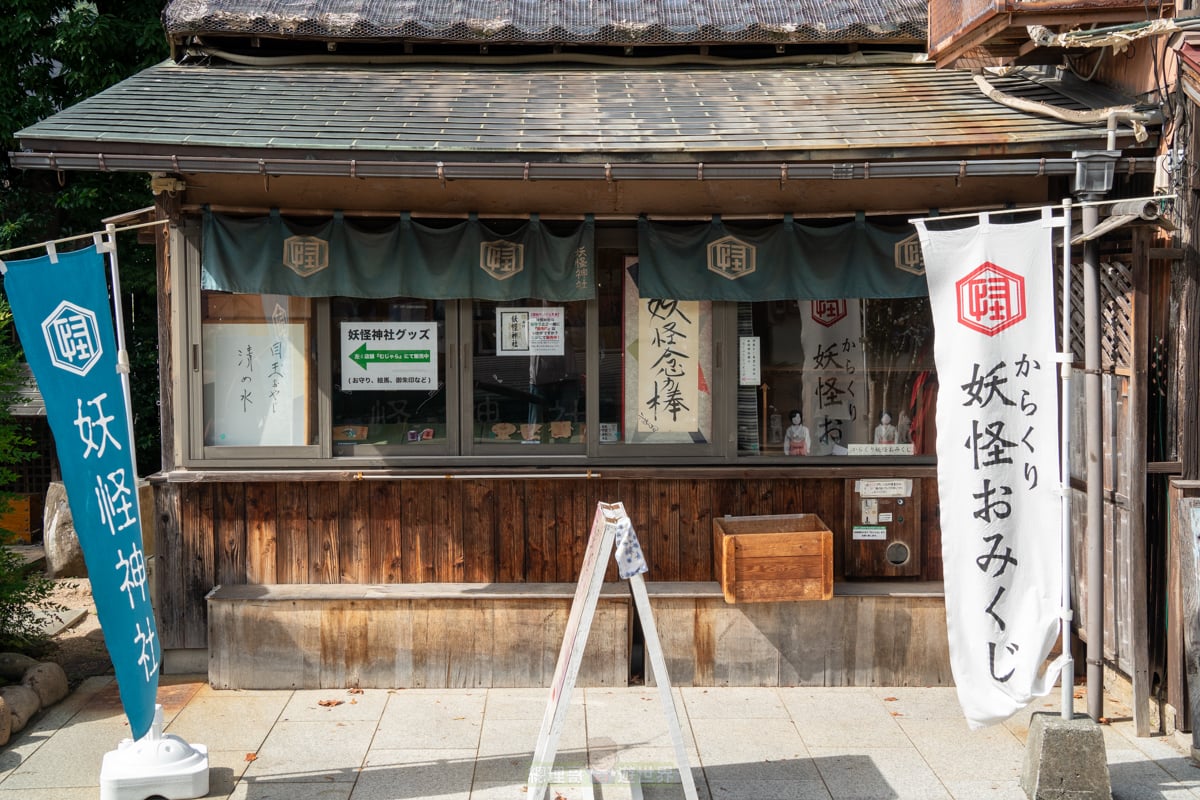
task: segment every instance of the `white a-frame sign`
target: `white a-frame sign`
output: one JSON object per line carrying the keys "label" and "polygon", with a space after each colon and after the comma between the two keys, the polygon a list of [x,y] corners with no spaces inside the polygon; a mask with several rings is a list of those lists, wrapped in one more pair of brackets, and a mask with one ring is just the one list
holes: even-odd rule
{"label": "white a-frame sign", "polygon": [[620,577],[628,581],[642,627],[646,651],[655,676],[666,722],[675,752],[676,764],[687,800],[697,800],[697,792],[689,763],[663,654],[642,574],[647,571],[635,533],[622,503],[598,503],[590,533],[581,572],[556,665],[550,696],[541,726],[527,783],[526,800],[544,800],[550,781],[554,760],[600,593],[608,557],[614,550]]}

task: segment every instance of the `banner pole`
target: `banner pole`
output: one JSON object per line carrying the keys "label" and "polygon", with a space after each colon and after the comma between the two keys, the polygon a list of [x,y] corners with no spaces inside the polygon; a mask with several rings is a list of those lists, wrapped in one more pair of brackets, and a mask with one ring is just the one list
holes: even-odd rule
{"label": "banner pole", "polygon": [[1072,617],[1072,562],[1070,444],[1072,351],[1071,346],[1072,282],[1071,258],[1072,200],[1066,197],[1062,202],[1064,214],[1063,245],[1062,314],[1061,351],[1059,355],[1059,365],[1061,392],[1060,421],[1060,472],[1062,496],[1061,503],[1062,584],[1061,591],[1061,646],[1064,659],[1061,671],[1061,717],[1066,720],[1074,719],[1073,683],[1074,665],[1071,655],[1070,632]]}
{"label": "banner pole", "polygon": [[114,224],[110,223],[105,226],[105,240],[102,244],[99,233],[95,237],[98,250],[108,255],[110,268],[113,297],[114,317],[117,348],[117,371],[120,377],[127,410],[126,421],[131,460],[134,473],[135,495],[137,494],[136,486],[138,477],[130,381],[130,362],[126,346],[117,251],[116,228]]}

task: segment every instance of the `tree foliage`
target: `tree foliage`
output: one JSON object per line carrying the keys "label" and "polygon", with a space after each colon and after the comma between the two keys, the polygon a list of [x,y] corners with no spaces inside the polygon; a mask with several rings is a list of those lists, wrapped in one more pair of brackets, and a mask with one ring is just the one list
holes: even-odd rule
{"label": "tree foliage", "polygon": [[[18,131],[80,101],[165,58],[168,48],[160,17],[163,0],[6,0],[4,24],[0,31],[0,123],[3,151],[0,155],[0,250],[100,230],[102,219],[145,206],[151,202],[147,175],[125,173],[25,171],[13,169],[8,153],[19,148]],[[131,381],[139,471],[154,471],[160,463],[159,446],[156,278],[153,247],[137,245],[134,236],[124,235],[119,243],[122,300],[126,315],[126,338],[132,364]]]}

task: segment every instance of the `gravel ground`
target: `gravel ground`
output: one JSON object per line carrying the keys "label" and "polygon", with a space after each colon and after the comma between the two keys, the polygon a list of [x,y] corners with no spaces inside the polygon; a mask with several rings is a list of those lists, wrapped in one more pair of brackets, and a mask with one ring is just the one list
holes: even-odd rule
{"label": "gravel ground", "polygon": [[90,581],[84,578],[53,579],[54,588],[50,599],[67,610],[82,609],[87,612],[78,622],[54,636],[52,640],[52,650],[43,658],[56,662],[63,667],[72,689],[88,677],[111,674],[113,670],[93,602]]}

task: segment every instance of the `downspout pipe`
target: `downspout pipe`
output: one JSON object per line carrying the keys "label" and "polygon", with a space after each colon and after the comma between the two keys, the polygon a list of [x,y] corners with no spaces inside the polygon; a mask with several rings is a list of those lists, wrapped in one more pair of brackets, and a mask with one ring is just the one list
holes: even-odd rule
{"label": "downspout pipe", "polygon": [[[1087,597],[1086,648],[1087,707],[1089,717],[1097,723],[1103,715],[1103,639],[1104,634],[1103,529],[1103,483],[1100,351],[1100,317],[1099,242],[1091,238],[1083,244],[1084,269],[1083,274],[1085,331],[1085,373],[1084,377],[1087,509],[1085,544]],[[1099,220],[1099,206],[1084,205],[1082,211],[1083,230],[1085,234],[1095,228]],[[1097,200],[1103,195],[1085,195],[1085,200]]]}
{"label": "downspout pipe", "polygon": [[[1103,444],[1102,438],[1099,243],[1096,238],[1086,238],[1083,245],[1085,444],[1086,456],[1087,519],[1084,545],[1087,596],[1086,635],[1087,714],[1096,723],[1103,715],[1104,560],[1103,543]],[[1087,237],[1099,225],[1099,206],[1095,203],[1112,189],[1114,165],[1121,153],[1115,149],[1116,126],[1121,114],[1114,112],[1108,115],[1108,150],[1099,152],[1078,151],[1073,154],[1077,163],[1075,193],[1083,198],[1082,217],[1083,236]]]}

